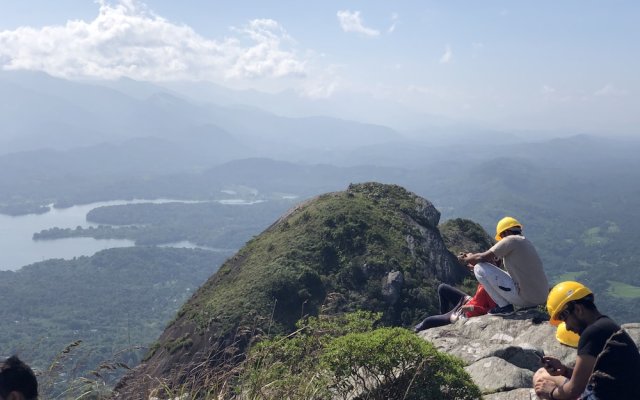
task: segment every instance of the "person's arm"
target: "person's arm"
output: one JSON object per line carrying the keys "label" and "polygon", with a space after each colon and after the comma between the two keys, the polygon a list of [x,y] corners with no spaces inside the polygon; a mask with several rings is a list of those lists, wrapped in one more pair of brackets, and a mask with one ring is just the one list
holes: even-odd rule
{"label": "person's arm", "polygon": [[458,260],[468,266],[475,266],[479,262],[494,262],[495,258],[496,258],[494,254],[490,249],[482,253],[471,253],[461,254],[458,256]]}
{"label": "person's arm", "polygon": [[568,381],[552,390],[549,397],[557,400],[564,399],[576,399],[585,389],[594,367],[596,359],[595,357],[588,355],[578,355],[576,361],[575,366],[571,372],[570,368],[563,372],[563,376],[570,378]]}

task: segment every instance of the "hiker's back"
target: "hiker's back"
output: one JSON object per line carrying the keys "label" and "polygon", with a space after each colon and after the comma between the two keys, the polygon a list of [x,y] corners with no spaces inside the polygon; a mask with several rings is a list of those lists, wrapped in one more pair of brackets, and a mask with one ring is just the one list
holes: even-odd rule
{"label": "hiker's back", "polygon": [[629,335],[622,328],[609,338],[603,350],[598,356],[591,376],[587,388],[587,392],[591,390],[598,400],[636,400],[640,399],[640,354],[636,345]]}
{"label": "hiker's back", "polygon": [[505,268],[519,288],[519,296],[531,305],[544,304],[546,301],[549,289],[548,282],[541,259],[532,243],[522,235],[513,235],[505,238],[494,245],[491,249],[496,256],[503,259]]}

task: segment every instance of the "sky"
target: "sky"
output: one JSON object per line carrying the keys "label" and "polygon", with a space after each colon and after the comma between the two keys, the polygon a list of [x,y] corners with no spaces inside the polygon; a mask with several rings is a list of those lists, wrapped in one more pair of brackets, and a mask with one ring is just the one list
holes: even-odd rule
{"label": "sky", "polygon": [[551,0],[529,1],[398,1],[184,0],[100,0],[0,0],[0,67],[5,70],[37,70],[68,79],[114,79],[124,77],[155,82],[182,80],[209,81],[234,89],[253,89],[269,92],[290,90],[308,101],[329,101],[345,97],[375,99],[416,115],[431,116],[456,123],[475,124],[484,128],[610,134],[640,134],[640,23],[640,1]]}

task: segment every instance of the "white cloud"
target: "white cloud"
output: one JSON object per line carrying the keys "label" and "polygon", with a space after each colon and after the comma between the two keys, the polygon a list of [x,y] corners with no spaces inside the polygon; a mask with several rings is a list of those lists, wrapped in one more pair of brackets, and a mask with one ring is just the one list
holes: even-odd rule
{"label": "white cloud", "polygon": [[243,27],[235,29],[239,36],[217,41],[204,38],[188,26],[175,24],[151,12],[142,4],[134,0],[121,0],[113,5],[101,0],[98,15],[93,21],[72,20],[63,25],[38,28],[22,27],[12,30],[0,31],[0,66],[4,69],[18,69],[41,70],[55,76],[70,78],[95,78],[112,79],[125,76],[135,79],[150,80],[169,80],[176,79],[199,80],[217,80],[251,78],[274,78],[305,75],[306,61],[298,57],[294,50],[289,49],[292,40],[277,21],[265,19],[253,20]]}
{"label": "white cloud", "polygon": [[256,43],[250,48],[241,47],[237,49],[239,53],[233,65],[227,72],[227,76],[239,78],[247,77],[251,78],[258,77],[281,77],[293,75],[304,75],[305,67],[305,62],[300,60],[292,52],[281,50],[281,45],[292,40],[279,23],[270,19],[259,19],[251,21],[247,26],[237,30],[248,35]]}
{"label": "white cloud", "polygon": [[543,94],[548,95],[556,93],[556,89],[552,87],[545,84],[544,86],[543,84],[542,90],[541,90]]}
{"label": "white cloud", "polygon": [[339,87],[339,83],[336,81],[326,81],[322,79],[317,80],[312,80],[305,82],[299,94],[310,99],[323,99],[331,97]]}
{"label": "white cloud", "polygon": [[564,88],[558,89],[547,84],[543,84],[540,93],[544,96],[545,100],[550,101],[556,103],[574,103],[578,101],[583,101],[588,98],[582,94],[577,92],[573,92]]}
{"label": "white cloud", "polygon": [[387,29],[387,33],[391,34],[392,33],[395,31],[397,24],[398,18],[399,20],[399,16],[397,13],[393,13],[391,16],[391,22],[392,22],[391,26]]}
{"label": "white cloud", "polygon": [[345,67],[341,65],[333,64],[319,71],[314,71],[313,75],[307,79],[299,86],[297,91],[299,95],[312,99],[323,99],[331,97],[334,93],[345,86],[340,77],[340,71]]}
{"label": "white cloud", "polygon": [[411,85],[407,86],[406,91],[410,93],[416,93],[425,95],[431,95],[436,94],[436,92],[433,88],[425,86],[415,85]]}
{"label": "white cloud", "polygon": [[366,36],[372,37],[379,36],[380,32],[377,30],[370,28],[364,26],[362,19],[360,15],[360,11],[352,12],[348,10],[342,10],[337,12],[337,16],[341,26],[344,32],[354,32],[362,34]]}
{"label": "white cloud", "polygon": [[600,89],[595,91],[579,90],[559,90],[546,84],[544,84],[541,89],[541,93],[545,96],[545,98],[556,102],[573,103],[577,103],[592,102],[597,99],[601,99],[602,100],[625,96],[629,93],[626,90],[620,89],[611,84],[607,84]]}
{"label": "white cloud", "polygon": [[472,57],[476,58],[477,57],[481,54],[484,48],[484,44],[481,42],[474,42],[471,44],[472,48]]}
{"label": "white cloud", "polygon": [[450,62],[452,60],[453,56],[453,54],[450,45],[446,45],[445,50],[445,51],[441,57],[440,57],[439,61],[441,64],[445,64]]}
{"label": "white cloud", "polygon": [[614,97],[623,96],[627,94],[627,91],[620,89],[617,88],[611,84],[606,84],[605,86],[598,90],[594,92],[594,96],[601,97]]}

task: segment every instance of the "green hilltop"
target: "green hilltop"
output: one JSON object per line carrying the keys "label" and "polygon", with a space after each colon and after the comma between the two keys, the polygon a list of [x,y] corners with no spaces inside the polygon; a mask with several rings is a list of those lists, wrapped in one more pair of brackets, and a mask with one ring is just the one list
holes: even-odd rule
{"label": "green hilltop", "polygon": [[[382,313],[381,324],[388,326],[409,326],[438,308],[436,290],[440,282],[461,283],[467,273],[447,247],[438,228],[440,214],[431,203],[399,186],[374,183],[351,184],[347,190],[319,196],[293,208],[262,233],[251,240],[235,255],[226,261],[183,307],[151,349],[144,363],[120,383],[117,389],[122,393],[152,384],[146,378],[160,378],[172,385],[183,383],[193,366],[202,366],[214,370],[230,360],[241,360],[253,339],[262,335],[285,334],[294,331],[296,321],[307,315],[329,314],[334,315],[356,310],[362,310]],[[490,244],[490,239],[478,225],[462,220],[454,220],[446,224],[449,245],[460,249],[474,242],[468,236]]]}

